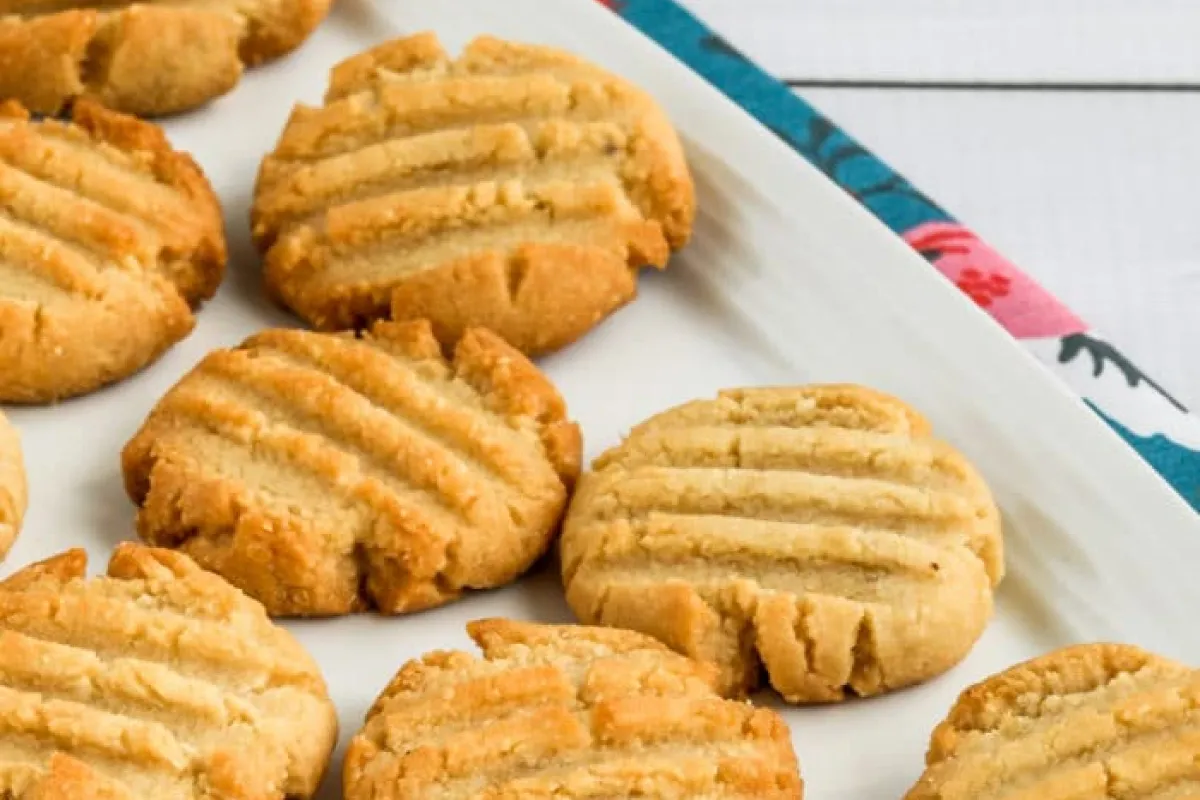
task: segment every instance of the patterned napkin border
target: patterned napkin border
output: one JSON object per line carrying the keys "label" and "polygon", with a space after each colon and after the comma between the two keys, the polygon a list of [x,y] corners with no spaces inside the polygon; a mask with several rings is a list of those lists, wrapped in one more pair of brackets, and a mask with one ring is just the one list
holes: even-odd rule
{"label": "patterned napkin border", "polygon": [[988,313],[1062,379],[1194,507],[1200,511],[1200,420],[1065,306],[918,189],[784,85],[757,66],[673,0],[600,0],[735,101],[866,207]]}

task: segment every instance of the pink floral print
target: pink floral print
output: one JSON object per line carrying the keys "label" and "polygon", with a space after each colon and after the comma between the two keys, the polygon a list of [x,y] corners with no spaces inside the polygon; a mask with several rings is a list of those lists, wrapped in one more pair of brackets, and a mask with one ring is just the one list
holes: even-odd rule
{"label": "pink floral print", "polygon": [[904,234],[905,240],[925,256],[949,279],[977,304],[984,309],[1015,337],[1025,339],[1064,336],[1085,331],[1088,327],[1066,307],[965,227],[953,222],[931,222],[920,225]]}

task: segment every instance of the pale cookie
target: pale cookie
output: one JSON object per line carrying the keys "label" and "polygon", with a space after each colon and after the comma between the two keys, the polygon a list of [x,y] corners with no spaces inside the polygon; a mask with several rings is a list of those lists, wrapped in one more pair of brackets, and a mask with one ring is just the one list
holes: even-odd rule
{"label": "pale cookie", "polygon": [[543,554],[558,529],[567,494],[579,470],[580,435],[555,388],[529,361],[490,332],[473,328],[447,358],[425,322],[377,323],[363,336],[282,330],[261,332],[238,348],[211,353],[159,402],[146,424],[125,449],[123,460],[128,493],[140,507],[137,530],[150,543],[179,548],[258,599],[275,615],[331,615],[374,607],[385,613],[409,612],[449,602],[467,589],[492,588],[515,580]]}
{"label": "pale cookie", "polygon": [[1098,644],[1069,647],[1011,668],[965,691],[932,737],[925,773],[907,796],[907,800],[1193,800],[1200,797],[1200,672],[1130,646]]}
{"label": "pale cookie", "polygon": [[618,798],[800,800],[803,790],[788,730],[776,712],[720,698],[712,690],[713,672],[673,653],[650,638],[632,632],[574,626],[553,626],[494,619],[470,623],[467,631],[483,651],[483,659],[460,651],[436,652],[406,664],[372,706],[363,729],[350,743],[343,772],[345,800],[556,800]]}
{"label": "pale cookie", "polygon": [[4,557],[11,547],[21,526],[27,503],[27,485],[18,433],[0,412],[0,558]]}
{"label": "pale cookie", "polygon": [[928,423],[899,400],[856,386],[812,386],[724,391],[717,400],[692,402],[657,415],[636,428],[624,443],[602,455],[581,481],[563,529],[562,566],[568,601],[582,621],[644,631],[684,653],[720,668],[722,692],[738,695],[756,687],[763,667],[771,685],[792,703],[840,701],[849,693],[871,696],[935,676],[959,661],[978,638],[992,612],[992,590],[1003,572],[999,517],[986,485],[958,453],[931,437]]}
{"label": "pale cookie", "polygon": [[695,210],[693,185],[677,135],[661,109],[642,91],[575,56],[556,50],[483,38],[473,41],[458,59],[451,59],[431,33],[383,44],[334,68],[324,108],[298,106],[259,175],[252,216],[254,237],[265,254],[266,281],[275,296],[321,330],[355,328],[379,318],[430,319],[439,338],[451,343],[469,326],[488,327],[528,355],[554,350],[579,337],[636,295],[637,270],[645,266],[664,267],[670,254],[689,239]]}
{"label": "pale cookie", "polygon": [[213,294],[223,275],[226,252],[221,211],[209,183],[189,156],[172,150],[160,128],[106,109],[88,100],[75,104],[73,122],[33,122],[16,103],[0,103],[0,402],[45,402],[85,393],[135,373],[189,333],[194,324],[193,307]]}
{"label": "pale cookie", "polygon": [[336,737],[336,715],[317,665],[290,634],[270,622],[261,606],[180,554],[124,543],[116,548],[104,577],[86,578],[87,557],[83,550],[72,550],[25,568],[0,583],[0,796],[12,800],[217,800],[279,800],[312,797],[326,768]]}
{"label": "pale cookie", "polygon": [[332,0],[178,0],[168,3],[132,3],[127,0],[0,0],[0,98],[15,98],[37,113],[56,115],[77,98],[88,97],[120,111],[146,116],[167,114],[194,108],[234,88],[244,68],[280,56],[298,46],[324,17]]}

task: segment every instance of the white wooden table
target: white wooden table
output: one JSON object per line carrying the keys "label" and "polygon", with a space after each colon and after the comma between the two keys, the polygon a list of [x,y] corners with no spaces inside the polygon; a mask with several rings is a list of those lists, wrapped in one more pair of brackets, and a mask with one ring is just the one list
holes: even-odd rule
{"label": "white wooden table", "polygon": [[969,0],[684,0],[685,4],[742,50],[777,76],[801,82],[797,91],[884,158],[1112,339],[1143,368],[1193,409],[1200,409],[1200,47],[1200,4],[1192,0],[1056,0]]}

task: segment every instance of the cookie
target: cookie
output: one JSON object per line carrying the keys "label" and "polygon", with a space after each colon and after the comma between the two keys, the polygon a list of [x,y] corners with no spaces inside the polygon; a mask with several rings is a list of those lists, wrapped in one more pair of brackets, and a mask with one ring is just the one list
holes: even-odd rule
{"label": "cookie", "polygon": [[451,59],[432,34],[389,42],[335,67],[324,107],[298,106],[259,174],[252,214],[254,238],[265,255],[266,285],[282,302],[320,330],[356,328],[378,318],[429,319],[442,342],[453,342],[470,326],[488,327],[528,355],[551,351],[573,341],[635,296],[637,273],[643,266],[665,267],[669,254],[689,239],[694,215],[694,189],[678,138],[660,107],[640,89],[566,52],[483,37],[472,42],[458,59]]}
{"label": "cookie", "polygon": [[470,329],[447,358],[425,322],[379,323],[360,336],[279,330],[258,333],[238,348],[212,353],[163,398],[123,455],[128,494],[140,507],[136,523],[141,536],[153,544],[179,548],[261,601],[275,615],[333,615],[373,607],[388,614],[415,611],[454,600],[466,589],[490,588],[513,581],[541,556],[557,531],[569,488],[579,471],[580,435],[555,388],[528,360],[487,330]]}
{"label": "cookie", "polygon": [[991,616],[994,587],[1003,573],[999,517],[986,485],[960,454],[931,437],[928,422],[897,399],[860,387],[832,385],[724,391],[716,400],[695,401],[659,414],[636,428],[623,443],[602,455],[581,481],[564,526],[561,560],[568,601],[582,622],[641,630],[720,670],[722,692],[737,695],[755,688],[763,668],[774,689],[794,703],[839,701],[849,694],[874,695],[927,679],[951,667],[967,653]]}
{"label": "cookie", "polygon": [[906,797],[910,800],[988,800],[992,798],[1037,798],[1043,800],[1095,798],[1182,800],[1200,797],[1200,673],[1183,665],[1126,645],[1096,644],[1069,647],[1013,667],[966,690],[933,734],[925,773]]}
{"label": "cookie", "polygon": [[110,111],[86,99],[74,105],[72,121],[35,121],[16,103],[0,103],[0,402],[25,403],[47,402],[85,393],[135,373],[189,333],[194,324],[193,307],[214,293],[225,271],[226,251],[220,205],[202,172],[189,156],[172,150],[159,127]]}
{"label": "cookie", "polygon": [[0,558],[6,555],[11,547],[21,526],[27,503],[27,487],[18,433],[0,412]]}
{"label": "cookie", "polygon": [[15,799],[208,800],[215,798],[270,800],[312,797],[324,772],[336,737],[336,715],[315,663],[290,634],[272,624],[258,604],[180,554],[126,543],[117,546],[104,577],[86,578],[87,557],[83,550],[71,550],[23,569],[0,584],[0,796]]}
{"label": "cookie", "polygon": [[88,2],[84,0],[0,0],[0,98],[15,98],[37,113],[56,115],[78,98],[88,97],[114,109],[142,116],[169,114],[197,107],[235,87],[244,68],[278,57],[298,46],[325,16],[331,0],[183,0],[171,3]]}
{"label": "cookie", "polygon": [[350,743],[343,772],[345,800],[402,800],[435,797],[492,800],[644,797],[663,798],[751,798],[800,800],[802,786],[787,727],[775,712],[719,698],[712,690],[712,671],[673,653],[650,638],[626,631],[484,619],[468,625],[468,632],[483,651],[483,658],[459,651],[435,652],[405,665],[374,704],[363,728]]}

